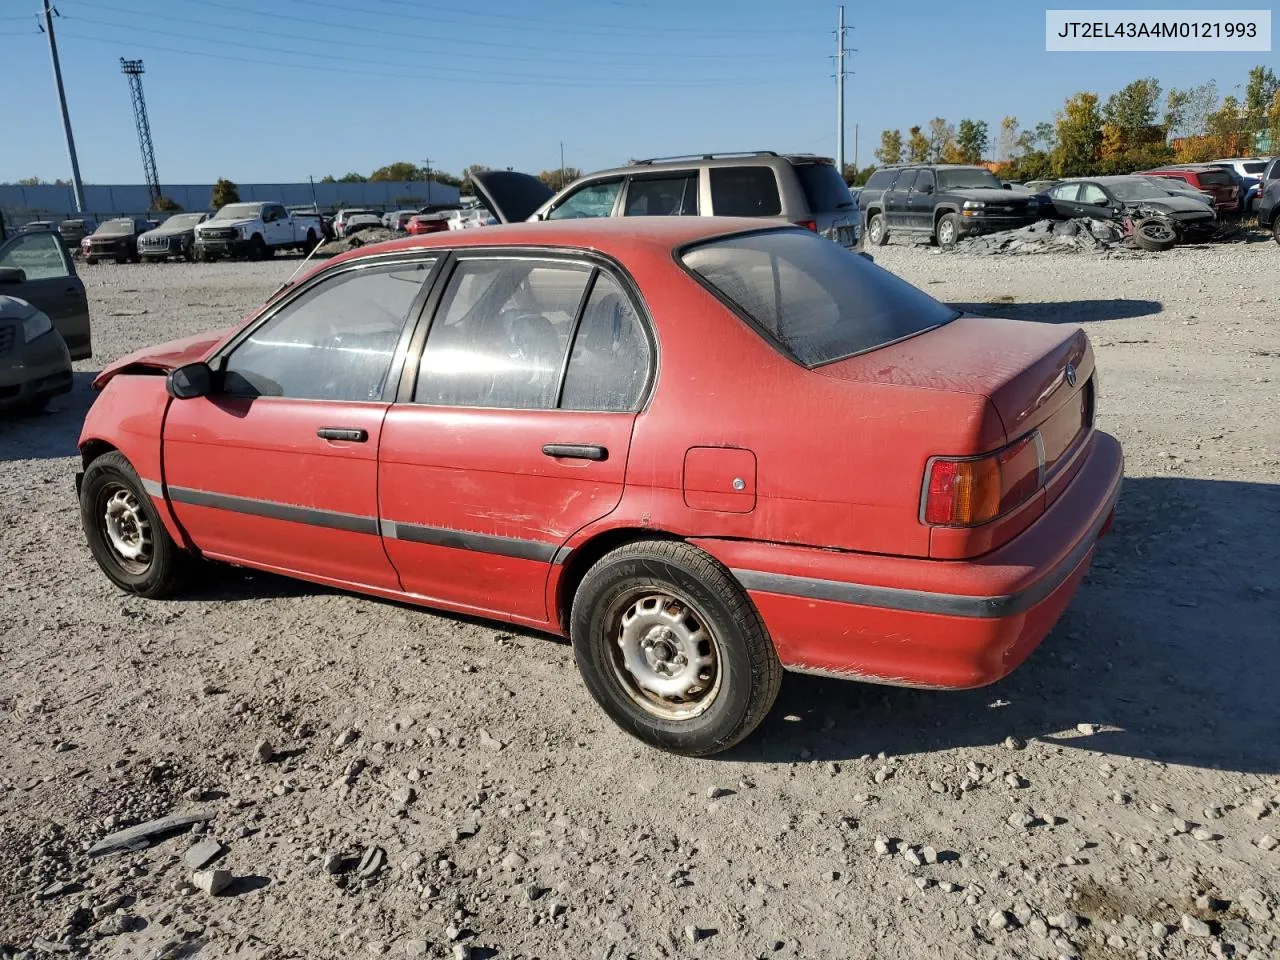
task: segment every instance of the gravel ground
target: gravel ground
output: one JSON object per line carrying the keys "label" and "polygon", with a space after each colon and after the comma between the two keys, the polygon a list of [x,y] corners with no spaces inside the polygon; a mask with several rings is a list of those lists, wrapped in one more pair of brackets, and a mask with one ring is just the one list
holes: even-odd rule
{"label": "gravel ground", "polygon": [[[925,693],[788,675],[775,710],[757,735],[725,757],[694,762],[644,749],[604,720],[576,678],[568,646],[543,637],[235,570],[216,570],[184,600],[152,603],[120,595],[94,567],[80,533],[72,481],[75,445],[93,371],[134,347],[234,322],[290,273],[297,262],[87,267],[96,349],[71,394],[40,418],[0,424],[0,862],[0,958],[69,943],[102,957],[527,957],[1084,958],[1280,956],[1280,644],[1280,409],[1275,245],[1256,243],[1116,260],[1081,255],[978,259],[891,244],[875,259],[942,299],[1028,320],[1087,323],[1101,366],[1101,424],[1125,443],[1128,476],[1115,528],[1067,614],[1038,652],[1006,681],[976,692]],[[174,812],[196,811],[203,823],[142,850],[89,858],[86,848],[114,830]],[[218,875],[193,875],[182,855],[206,838],[219,842]]]}

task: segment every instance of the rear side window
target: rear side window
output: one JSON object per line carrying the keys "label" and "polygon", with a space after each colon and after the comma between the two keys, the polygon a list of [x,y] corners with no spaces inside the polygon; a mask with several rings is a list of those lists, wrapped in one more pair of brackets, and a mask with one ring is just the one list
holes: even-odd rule
{"label": "rear side window", "polygon": [[460,262],[453,273],[429,331],[413,401],[426,404],[517,409],[549,409],[555,406],[562,364],[590,272],[586,266],[561,263],[480,259]]}
{"label": "rear side window", "polygon": [[684,215],[696,216],[698,212],[698,173],[694,171],[669,177],[632,179],[629,185],[624,211],[624,216],[661,216]]}
{"label": "rear side window", "polygon": [[603,273],[598,276],[590,295],[575,338],[566,374],[560,407],[567,410],[625,412],[638,409],[651,368],[651,348],[643,327],[630,301],[613,278]]}
{"label": "rear side window", "polygon": [[806,230],[779,230],[717,240],[688,249],[682,256],[685,267],[711,287],[757,329],[802,364],[813,367],[880,347],[946,323],[960,315],[906,282],[852,252]]}
{"label": "rear side window", "polygon": [[1245,172],[1251,175],[1257,175],[1261,174],[1265,171],[1266,165],[1266,161],[1260,161],[1256,162],[1247,162],[1242,165]]}
{"label": "rear side window", "polygon": [[872,174],[863,189],[867,190],[886,189],[892,184],[897,174],[897,170],[893,169],[879,170]]}
{"label": "rear side window", "polygon": [[778,216],[781,212],[781,203],[776,178],[770,167],[735,166],[731,167],[714,167],[709,170],[713,212],[718,216]]}
{"label": "rear side window", "polygon": [[851,208],[853,204],[846,184],[834,165],[825,163],[801,163],[793,165],[810,209],[811,213],[827,213]]}

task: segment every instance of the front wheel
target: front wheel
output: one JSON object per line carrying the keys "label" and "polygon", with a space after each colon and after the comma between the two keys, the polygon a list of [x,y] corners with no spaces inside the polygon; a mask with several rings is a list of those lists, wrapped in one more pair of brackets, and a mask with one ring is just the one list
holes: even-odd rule
{"label": "front wheel", "polygon": [[1278,244],[1280,244],[1280,215],[1278,214],[1272,222],[1271,228],[1273,237]]}
{"label": "front wheel", "polygon": [[1142,249],[1153,252],[1165,251],[1175,246],[1177,239],[1176,232],[1170,224],[1159,218],[1149,218],[1139,221],[1134,228],[1134,241]]}
{"label": "front wheel", "polygon": [[112,451],[97,458],[87,468],[81,484],[80,499],[82,525],[91,551],[103,572],[121,589],[153,599],[165,597],[174,592],[184,581],[190,557],[170,537],[140,479],[128,460],[118,452]]}
{"label": "front wheel", "polygon": [[953,213],[948,213],[938,220],[935,230],[935,235],[939,246],[944,249],[953,248],[958,241],[960,232],[959,225],[959,217]]}
{"label": "front wheel", "polygon": [[260,235],[256,234],[250,240],[248,247],[248,258],[253,261],[258,261],[263,259],[269,253],[263,239]]}
{"label": "front wheel", "polygon": [[867,229],[867,238],[874,246],[882,246],[886,244],[888,240],[888,232],[884,220],[883,215],[877,213],[869,219]]}
{"label": "front wheel", "polygon": [[648,541],[625,545],[602,557],[588,572],[575,593],[570,620],[570,634],[577,665],[592,697],[623,730],[656,747],[688,756],[705,756],[728,749],[750,734],[766,716],[777,697],[783,669],[761,621],[745,592],[719,563],[691,545],[676,541]]}

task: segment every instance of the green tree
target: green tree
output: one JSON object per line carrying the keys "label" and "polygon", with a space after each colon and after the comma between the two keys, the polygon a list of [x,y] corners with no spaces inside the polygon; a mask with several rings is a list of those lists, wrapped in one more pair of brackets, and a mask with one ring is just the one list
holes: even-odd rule
{"label": "green tree", "polygon": [[1056,133],[1057,145],[1052,154],[1054,176],[1060,177],[1083,176],[1092,173],[1097,166],[1102,140],[1102,121],[1097,94],[1090,92],[1079,92],[1067,99],[1061,112],[1057,114]]}
{"label": "green tree", "polygon": [[475,189],[472,180],[472,173],[487,172],[490,168],[482,164],[472,164],[464,167],[460,189],[460,193],[468,195],[474,195]]}
{"label": "green tree", "polygon": [[1280,91],[1277,91],[1273,97],[1267,112],[1267,131],[1270,141],[1269,150],[1276,151],[1280,146]]}
{"label": "green tree", "polygon": [[1208,116],[1206,124],[1206,132],[1213,145],[1213,151],[1222,156],[1235,155],[1245,151],[1249,135],[1247,129],[1247,111],[1236,97],[1228,95],[1223,100],[1219,109]]}
{"label": "green tree", "polygon": [[558,190],[582,176],[582,170],[572,167],[566,167],[561,169],[541,171],[538,175],[538,179],[553,190]]}
{"label": "green tree", "polygon": [[1187,90],[1188,100],[1185,119],[1186,135],[1192,136],[1208,133],[1209,118],[1218,107],[1219,97],[1216,83],[1212,80]]}
{"label": "green tree", "polygon": [[984,158],[989,142],[988,124],[984,121],[976,121],[966,118],[961,120],[958,126],[955,141],[956,151],[962,163],[980,163]]}
{"label": "green tree", "polygon": [[367,182],[367,178],[359,173],[353,172],[348,172],[338,179],[338,183],[360,183]]}
{"label": "green tree", "polygon": [[940,162],[948,148],[955,140],[955,128],[943,118],[935,117],[929,121],[929,126],[927,159],[931,162]]}
{"label": "green tree", "polygon": [[904,146],[902,133],[900,129],[881,131],[880,146],[874,151],[874,155],[881,165],[890,166],[902,163]]}
{"label": "green tree", "polygon": [[1280,89],[1280,82],[1271,68],[1257,66],[1250,70],[1245,96],[1245,103],[1247,131],[1254,141],[1248,145],[1250,153],[1256,148],[1257,135],[1268,130],[1268,110]]}
{"label": "green tree", "polygon": [[999,159],[1007,162],[1012,160],[1020,153],[1021,140],[1019,123],[1016,117],[1010,115],[1002,118],[998,144]]}
{"label": "green tree", "polygon": [[400,161],[378,168],[371,173],[368,179],[372,182],[380,182],[391,181],[396,182],[413,180],[422,178],[421,172],[417,166],[411,163]]}
{"label": "green tree", "polygon": [[151,208],[153,211],[174,213],[183,211],[183,207],[171,198],[166,196],[161,196],[157,202]]}
{"label": "green tree", "polygon": [[1144,78],[1132,82],[1110,96],[1102,108],[1102,120],[1117,129],[1122,139],[1130,143],[1136,142],[1142,138],[1142,132],[1154,124],[1158,116],[1161,88],[1156,78]]}
{"label": "green tree", "polygon": [[1187,134],[1185,127],[1191,100],[1191,91],[1174,88],[1170,88],[1166,96],[1164,111],[1162,117],[1162,123],[1166,130],[1167,138],[1171,140]]}
{"label": "green tree", "polygon": [[213,209],[219,209],[228,204],[240,202],[238,187],[234,182],[224,178],[219,178],[214,184],[211,194],[210,204]]}
{"label": "green tree", "polygon": [[337,182],[335,178],[331,175],[324,175],[319,182],[323,184],[332,184]]}
{"label": "green tree", "polygon": [[928,138],[924,136],[921,127],[917,125],[910,128],[908,134],[906,163],[917,163],[924,162],[928,156],[930,144]]}
{"label": "green tree", "polygon": [[15,185],[24,186],[36,186],[41,185],[45,182],[38,177],[34,176],[17,180]]}

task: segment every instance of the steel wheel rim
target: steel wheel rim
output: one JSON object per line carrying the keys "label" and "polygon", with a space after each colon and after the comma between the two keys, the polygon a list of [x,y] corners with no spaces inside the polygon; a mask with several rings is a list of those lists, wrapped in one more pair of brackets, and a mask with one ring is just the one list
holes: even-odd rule
{"label": "steel wheel rim", "polygon": [[882,232],[882,222],[878,215],[877,217],[873,218],[869,229],[870,239],[874,242],[878,241]]}
{"label": "steel wheel rim", "polygon": [[719,642],[705,617],[687,600],[669,591],[646,590],[631,594],[615,605],[608,632],[611,659],[615,676],[632,701],[649,714],[667,721],[686,721],[701,715],[714,703],[721,687],[723,673]]}
{"label": "steel wheel rim", "polygon": [[113,483],[102,492],[100,522],[104,541],[110,549],[114,561],[129,574],[139,575],[145,573],[150,567],[154,554],[154,539],[151,525],[136,494],[123,484]]}

